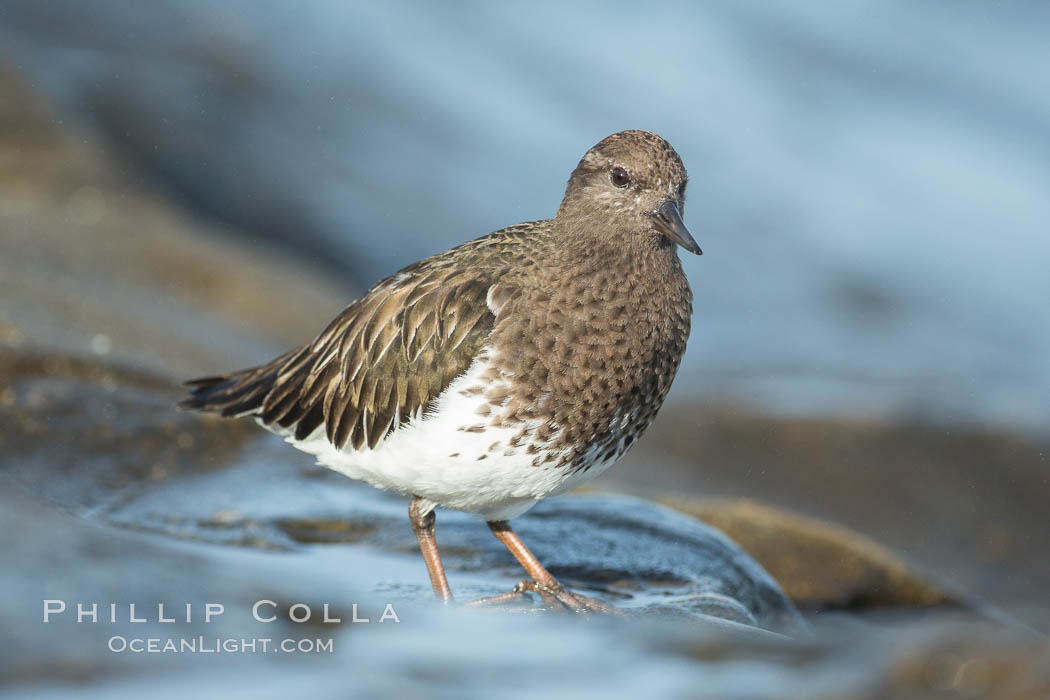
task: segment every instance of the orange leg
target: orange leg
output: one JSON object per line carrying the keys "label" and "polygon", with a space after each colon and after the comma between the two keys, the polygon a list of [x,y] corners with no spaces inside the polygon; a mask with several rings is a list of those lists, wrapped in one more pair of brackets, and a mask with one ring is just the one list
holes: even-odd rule
{"label": "orange leg", "polygon": [[448,603],[452,601],[452,595],[439,554],[434,533],[435,515],[432,506],[427,511],[424,499],[414,496],[410,502],[409,511],[410,522],[417,537],[435,595],[442,603]]}
{"label": "orange leg", "polygon": [[483,605],[501,603],[520,598],[527,591],[537,593],[549,608],[562,609],[577,613],[598,612],[608,614],[622,614],[619,610],[602,602],[566,590],[542,565],[505,521],[496,521],[487,523],[492,532],[507,548],[531,578],[531,581],[521,581],[512,593],[489,597],[471,601],[471,605]]}

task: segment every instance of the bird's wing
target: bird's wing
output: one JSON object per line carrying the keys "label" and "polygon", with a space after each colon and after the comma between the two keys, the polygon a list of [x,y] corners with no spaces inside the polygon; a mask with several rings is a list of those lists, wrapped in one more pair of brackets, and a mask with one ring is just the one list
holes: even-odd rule
{"label": "bird's wing", "polygon": [[503,298],[508,292],[491,277],[461,265],[428,264],[424,260],[380,282],[370,292],[343,311],[313,342],[278,358],[267,365],[219,377],[190,381],[191,395],[181,406],[230,416],[253,415],[267,425],[294,431],[295,439],[304,439],[323,423],[329,440],[338,448],[374,447],[401,424],[425,413],[433,400],[459,375],[465,372],[486,342],[496,320],[489,302],[489,291],[495,287]]}

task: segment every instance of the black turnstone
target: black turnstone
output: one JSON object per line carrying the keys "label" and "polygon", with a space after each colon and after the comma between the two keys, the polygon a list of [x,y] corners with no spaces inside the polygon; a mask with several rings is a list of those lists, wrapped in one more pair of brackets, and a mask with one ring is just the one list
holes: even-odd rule
{"label": "black turnstone", "polygon": [[563,493],[600,474],[630,448],[655,417],[676,375],[689,333],[692,296],[676,248],[702,253],[681,219],[687,176],[681,158],[662,137],[633,129],[610,136],[588,150],[572,174],[555,218],[514,225],[408,266],[380,282],[342,312],[312,341],[258,367],[190,381],[190,395],[179,407],[253,419],[325,465],[354,479],[411,496],[409,512],[437,597],[452,600],[434,536],[436,505],[480,515],[531,577],[511,593],[482,600],[502,600],[526,590],[538,593],[547,604],[576,611],[609,610],[604,604],[565,590],[529,551],[506,523],[544,498]]}

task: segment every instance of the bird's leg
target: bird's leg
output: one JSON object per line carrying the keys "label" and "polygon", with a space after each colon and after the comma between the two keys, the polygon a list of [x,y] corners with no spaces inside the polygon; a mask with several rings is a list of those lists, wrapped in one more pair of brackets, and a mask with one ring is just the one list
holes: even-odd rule
{"label": "bird's leg", "polygon": [[434,533],[435,515],[433,506],[418,496],[414,496],[411,500],[409,507],[409,516],[412,527],[417,537],[420,547],[436,597],[443,603],[448,603],[452,601],[452,595],[439,554]]}
{"label": "bird's leg", "polygon": [[472,604],[485,604],[500,603],[519,598],[526,591],[537,593],[549,608],[564,609],[577,613],[596,612],[608,614],[622,614],[619,610],[602,602],[567,590],[546,570],[505,521],[495,521],[487,523],[493,533],[507,548],[531,578],[531,581],[522,581],[517,585],[512,593],[472,601]]}

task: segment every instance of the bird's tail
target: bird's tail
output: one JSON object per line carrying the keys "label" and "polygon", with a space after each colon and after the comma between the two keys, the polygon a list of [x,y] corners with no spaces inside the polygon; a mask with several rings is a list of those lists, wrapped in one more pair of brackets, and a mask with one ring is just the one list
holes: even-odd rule
{"label": "bird's tail", "polygon": [[183,385],[189,388],[189,396],[177,404],[179,410],[193,410],[220,414],[224,417],[236,417],[259,414],[267,396],[274,387],[280,370],[289,355],[284,355],[267,364],[226,374],[199,378],[187,381]]}

